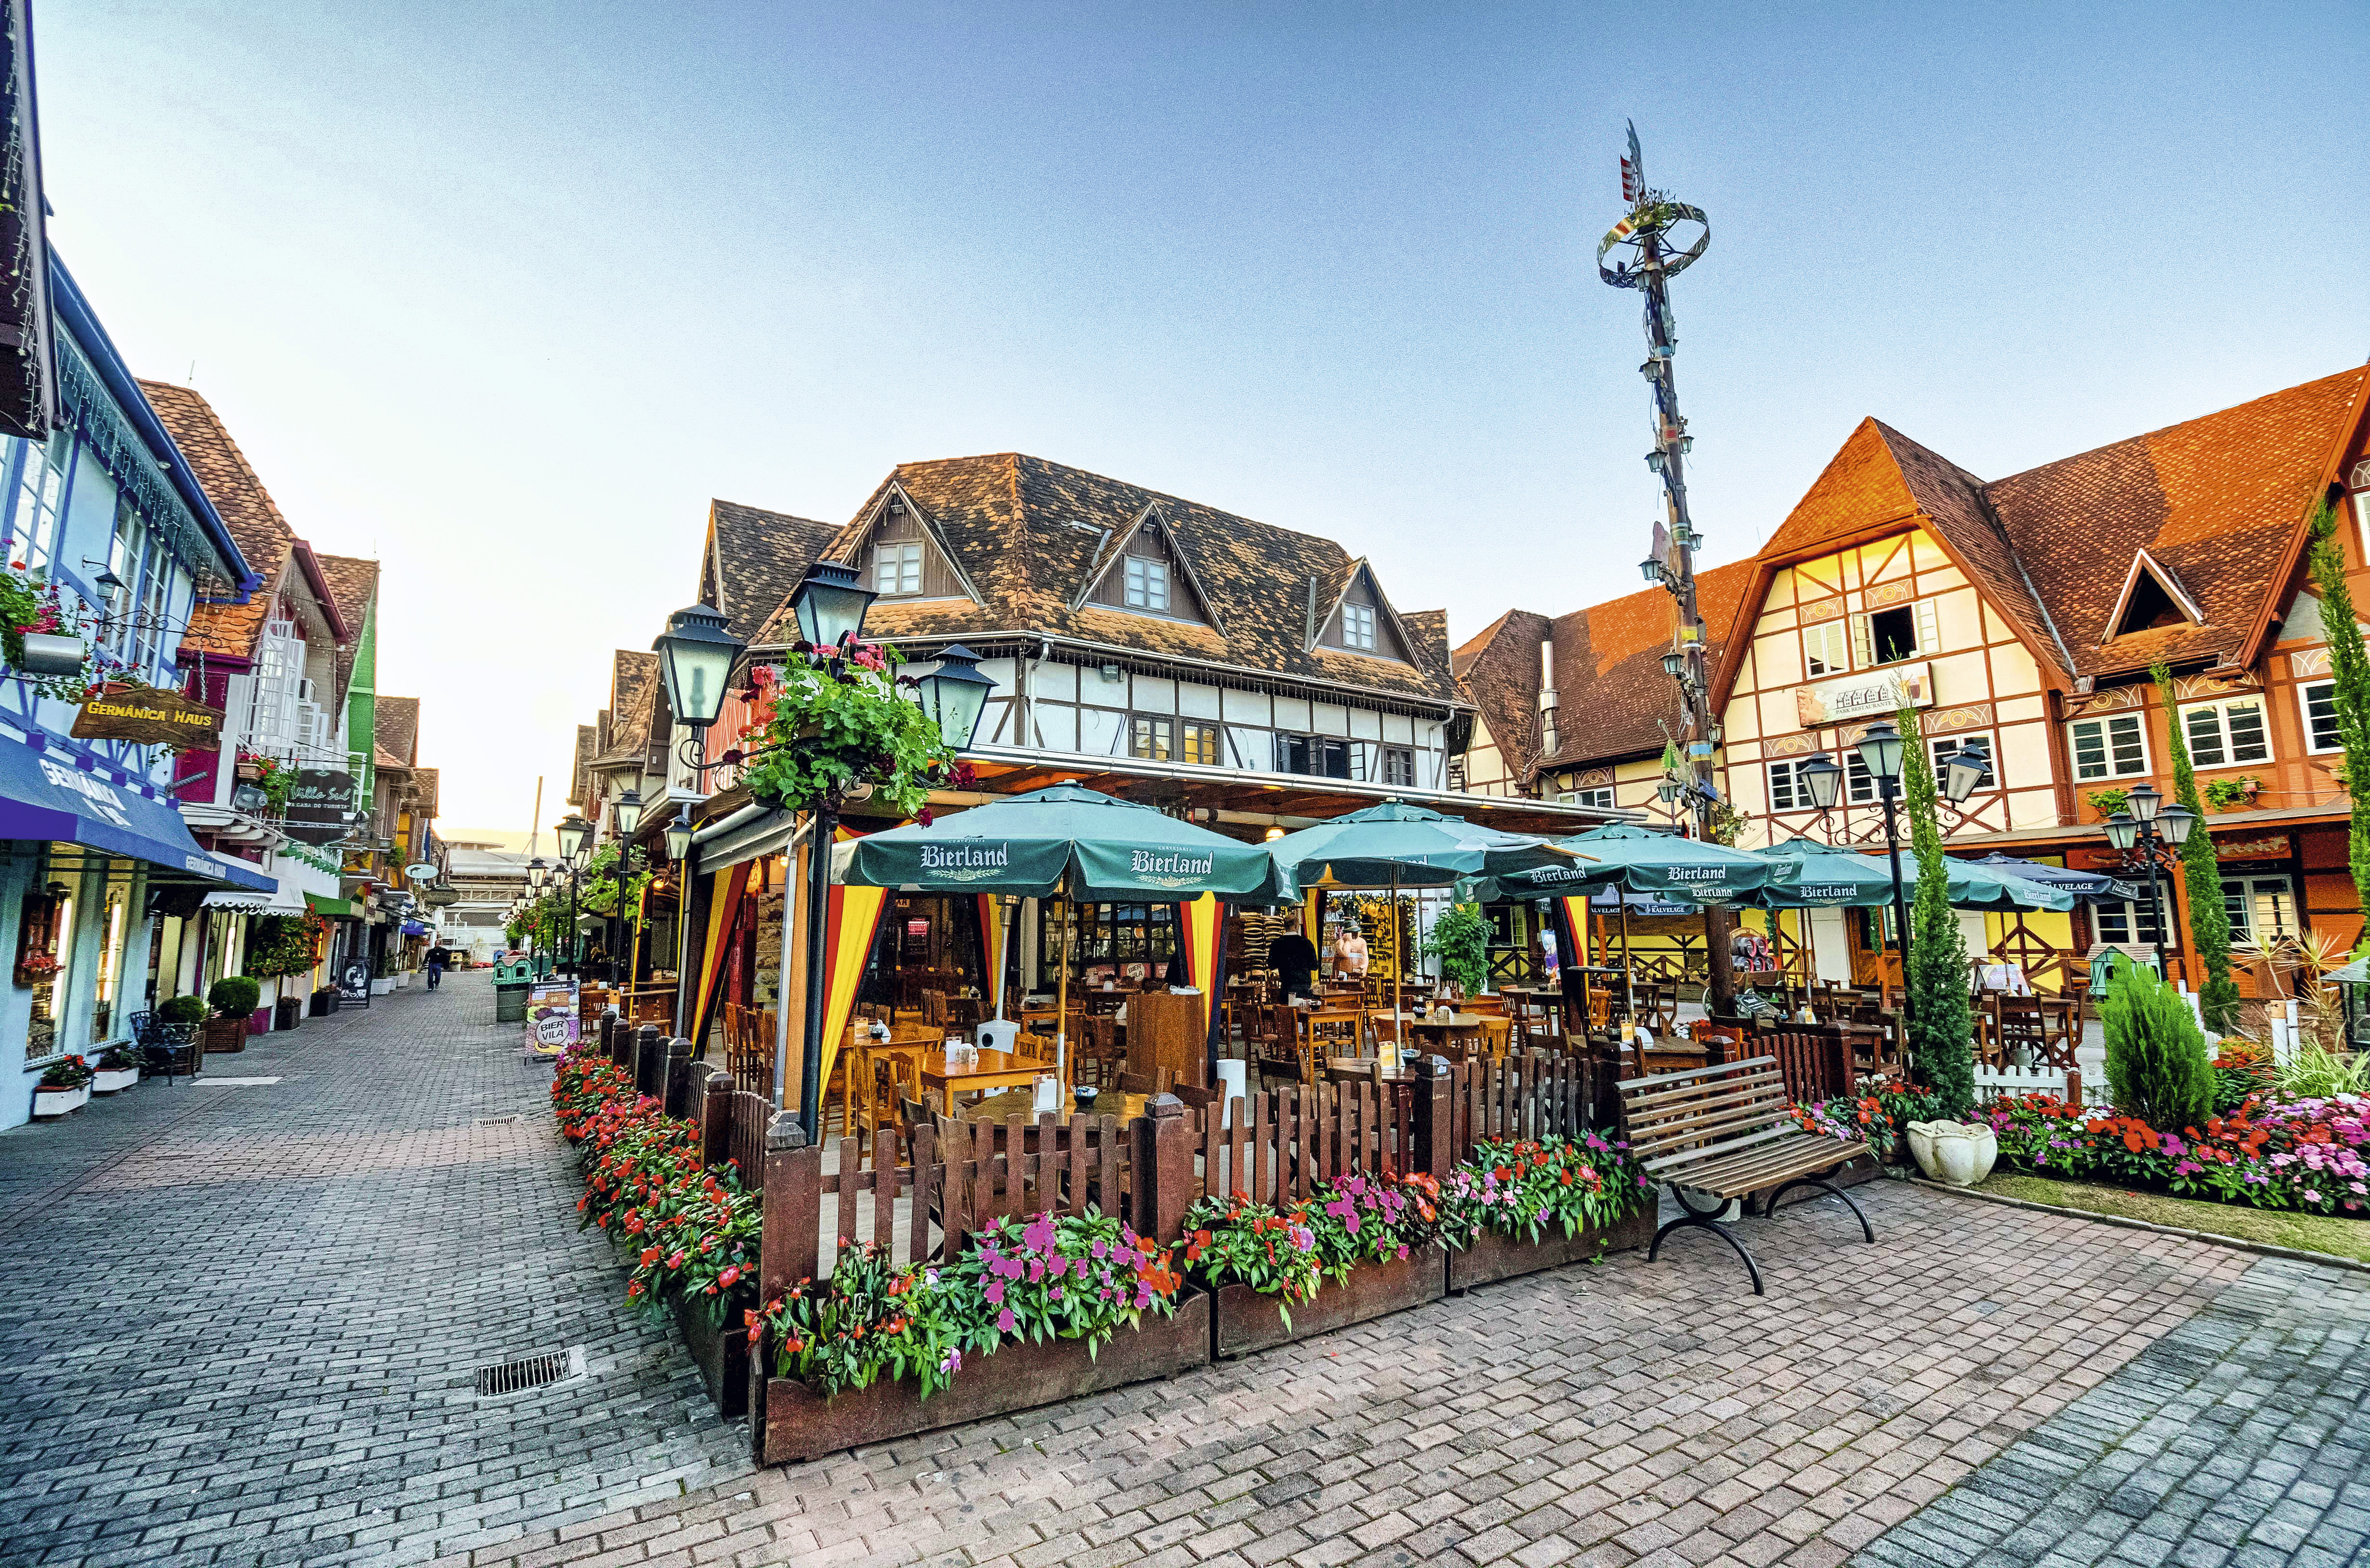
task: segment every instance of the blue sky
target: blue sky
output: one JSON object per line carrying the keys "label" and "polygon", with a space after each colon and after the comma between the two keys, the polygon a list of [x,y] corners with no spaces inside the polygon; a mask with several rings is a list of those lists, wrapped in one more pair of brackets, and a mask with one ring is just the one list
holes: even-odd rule
{"label": "blue sky", "polygon": [[295,528],[322,548],[385,561],[382,689],[422,697],[424,761],[443,766],[446,826],[525,827],[537,771],[554,820],[574,727],[604,700],[607,648],[644,646],[692,589],[710,496],[843,521],[894,462],[1016,448],[1338,540],[1369,556],[1402,611],[1446,606],[1459,640],[1513,604],[1558,613],[1631,589],[1655,508],[1636,297],[1598,283],[1593,247],[1620,212],[1616,158],[1626,117],[1638,121],[1652,181],[1709,212],[1712,249],[1677,285],[1682,399],[1697,440],[1690,479],[1712,562],[1750,555],[1867,413],[1990,478],[2341,369],[2370,356],[2370,166],[2360,88],[2370,74],[2370,13],[2358,6],[991,6],[50,4],[36,17],[54,239],[141,373],[192,383],[216,405]]}

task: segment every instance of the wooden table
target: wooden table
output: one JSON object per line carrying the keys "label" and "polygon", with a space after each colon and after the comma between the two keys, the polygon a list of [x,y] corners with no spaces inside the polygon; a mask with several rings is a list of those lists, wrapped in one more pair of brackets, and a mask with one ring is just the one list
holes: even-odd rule
{"label": "wooden table", "polygon": [[955,1097],[957,1093],[1007,1088],[1032,1088],[1037,1075],[1053,1070],[1053,1064],[1007,1052],[982,1049],[973,1060],[950,1063],[942,1048],[922,1050],[918,1056],[918,1077],[926,1097],[936,1091],[948,1116],[956,1115]]}
{"label": "wooden table", "polygon": [[[1034,1122],[1033,1088],[1005,1091],[984,1096],[964,1107],[960,1114],[963,1119],[1004,1122],[1016,1115]],[[1143,1116],[1150,1096],[1106,1091],[1099,1094],[1091,1114],[1095,1116],[1114,1116],[1124,1121]],[[1078,1114],[1074,1093],[1065,1092],[1064,1118]]]}

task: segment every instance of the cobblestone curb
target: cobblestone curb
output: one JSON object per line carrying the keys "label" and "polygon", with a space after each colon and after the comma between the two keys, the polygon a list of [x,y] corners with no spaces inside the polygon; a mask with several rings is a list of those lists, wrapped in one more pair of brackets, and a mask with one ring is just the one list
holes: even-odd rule
{"label": "cobblestone curb", "polygon": [[2329,1253],[2253,1242],[2217,1233],[2160,1224],[2085,1209],[2044,1204],[1910,1177],[1911,1185],[1956,1196],[2159,1234],[2235,1249],[2266,1256],[2333,1267],[2370,1275],[2370,1264]]}

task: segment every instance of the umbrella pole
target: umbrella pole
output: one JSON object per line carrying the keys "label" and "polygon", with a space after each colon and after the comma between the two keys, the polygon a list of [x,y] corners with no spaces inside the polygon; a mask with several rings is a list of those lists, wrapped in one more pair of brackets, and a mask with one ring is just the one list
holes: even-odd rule
{"label": "umbrella pole", "polygon": [[1633,970],[1630,950],[1626,889],[1621,891],[1620,927],[1625,991],[1625,1001],[1632,1032],[1637,1027]]}
{"label": "umbrella pole", "polygon": [[1393,1003],[1395,1050],[1401,1066],[1406,1062],[1406,1022],[1404,1017],[1403,992],[1404,956],[1400,949],[1401,930],[1398,908],[1398,886],[1396,863],[1393,864],[1389,907],[1389,918],[1392,926]]}
{"label": "umbrella pole", "polygon": [[1063,937],[1060,967],[1057,977],[1056,1053],[1056,1080],[1065,1086],[1069,1081],[1066,1070],[1066,989],[1074,940],[1071,904],[1064,885],[1056,901],[1060,911]]}

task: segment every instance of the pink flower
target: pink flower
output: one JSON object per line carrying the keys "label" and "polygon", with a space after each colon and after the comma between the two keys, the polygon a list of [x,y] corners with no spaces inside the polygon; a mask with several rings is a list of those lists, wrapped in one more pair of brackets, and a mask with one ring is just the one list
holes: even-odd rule
{"label": "pink flower", "polygon": [[1012,1333],[1017,1326],[1017,1319],[1012,1310],[1007,1307],[1001,1310],[996,1320],[996,1327],[1000,1333]]}

